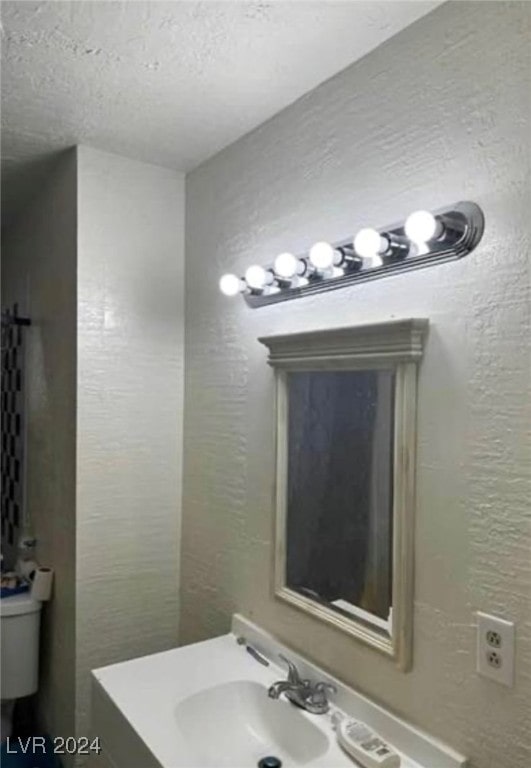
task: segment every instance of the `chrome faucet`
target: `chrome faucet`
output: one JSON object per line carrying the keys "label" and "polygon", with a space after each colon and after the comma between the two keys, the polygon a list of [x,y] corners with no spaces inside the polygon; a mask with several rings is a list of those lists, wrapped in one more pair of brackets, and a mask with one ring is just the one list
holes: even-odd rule
{"label": "chrome faucet", "polygon": [[336,689],[334,685],[323,682],[313,683],[308,679],[302,679],[295,664],[280,653],[279,657],[288,665],[288,675],[286,680],[276,682],[271,685],[268,691],[269,698],[278,699],[283,692],[290,702],[314,714],[325,714],[329,709],[328,692],[335,693]]}

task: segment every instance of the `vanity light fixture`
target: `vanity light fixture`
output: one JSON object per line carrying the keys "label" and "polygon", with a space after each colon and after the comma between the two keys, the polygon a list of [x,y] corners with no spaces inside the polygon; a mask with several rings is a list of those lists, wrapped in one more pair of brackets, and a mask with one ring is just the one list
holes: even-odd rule
{"label": "vanity light fixture", "polygon": [[220,278],[219,285],[220,291],[225,295],[231,297],[236,295],[241,292],[245,291],[247,286],[245,282],[233,274],[225,274]]}
{"label": "vanity light fixture", "polygon": [[258,291],[264,291],[268,286],[273,284],[275,279],[273,271],[268,268],[266,269],[258,265],[252,265],[246,270],[245,279],[247,285],[251,290]]}
{"label": "vanity light fixture", "polygon": [[336,243],[318,241],[303,256],[284,251],[275,258],[272,266],[264,267],[257,265],[249,266],[243,279],[233,275],[224,275],[219,282],[220,291],[228,296],[243,295],[248,305],[255,308],[268,304],[347,286],[353,284],[462,258],[472,251],[481,240],[484,229],[484,214],[476,203],[465,201],[433,212],[422,210],[415,211],[404,222],[379,229],[366,227],[359,230],[355,236]]}
{"label": "vanity light fixture", "polygon": [[341,256],[340,252],[335,250],[328,242],[316,242],[311,248],[309,252],[309,260],[312,266],[319,272],[325,272],[334,266],[338,266],[341,261]]}
{"label": "vanity light fixture", "polygon": [[326,242],[321,241],[314,244],[309,251],[309,261],[316,277],[336,277],[344,274],[348,270],[361,268],[362,264],[362,259],[354,253],[354,246],[348,243],[335,247]]}
{"label": "vanity light fixture", "polygon": [[274,271],[277,276],[286,281],[291,281],[295,278],[305,275],[307,271],[307,263],[302,259],[296,257],[291,253],[285,252],[278,255],[274,262]]}
{"label": "vanity light fixture", "polygon": [[356,252],[366,259],[368,259],[372,262],[369,266],[379,266],[383,264],[382,255],[388,251],[390,246],[390,242],[386,236],[381,234],[376,230],[372,228],[362,228],[356,235],[354,239],[354,248]]}
{"label": "vanity light fixture", "polygon": [[405,234],[412,242],[424,244],[441,237],[444,232],[444,226],[440,218],[434,216],[430,211],[420,210],[411,214],[407,219],[405,223]]}

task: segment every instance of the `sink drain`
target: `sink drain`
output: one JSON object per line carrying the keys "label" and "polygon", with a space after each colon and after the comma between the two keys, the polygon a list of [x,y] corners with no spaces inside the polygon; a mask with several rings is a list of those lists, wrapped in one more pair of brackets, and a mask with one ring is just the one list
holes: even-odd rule
{"label": "sink drain", "polygon": [[281,760],[274,756],[267,756],[263,758],[258,762],[258,768],[281,768],[282,764]]}

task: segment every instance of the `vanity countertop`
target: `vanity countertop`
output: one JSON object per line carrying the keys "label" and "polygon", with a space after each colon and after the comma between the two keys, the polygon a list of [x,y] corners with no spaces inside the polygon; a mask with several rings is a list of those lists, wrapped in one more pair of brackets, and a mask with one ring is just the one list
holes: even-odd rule
{"label": "vanity countertop", "polygon": [[[286,723],[302,724],[298,717],[308,722],[301,731],[312,737],[315,748],[292,759],[283,757],[283,768],[306,765],[310,768],[347,768],[357,765],[337,744],[331,720],[335,705],[352,716],[365,720],[370,727],[381,734],[401,755],[401,768],[433,768],[435,758],[438,768],[463,768],[466,764],[464,758],[394,717],[302,659],[245,619],[235,616],[232,633],[202,642],[94,670],[92,736],[100,736],[109,764],[129,768],[205,768],[213,764],[212,749],[219,747],[219,766],[236,767],[229,754],[244,754],[234,746],[235,734],[219,727],[233,703],[224,691],[245,690],[244,698],[253,693],[252,708],[272,714],[281,729],[291,728]],[[339,688],[330,713],[323,715],[313,715],[294,707],[283,698],[275,702],[267,697],[267,690],[272,683],[286,677],[285,669],[272,663],[268,666],[261,665],[236,639],[241,635],[269,659],[276,659],[282,651],[295,661],[305,676],[332,682]],[[185,702],[195,699],[201,706],[194,711],[204,713],[204,722],[190,720],[192,708]],[[255,759],[272,753],[265,743],[261,754],[254,755],[241,768],[256,765]],[[253,723],[247,724],[240,705],[240,725],[256,734]],[[220,692],[217,698],[198,698],[214,690]],[[202,701],[212,702],[212,708],[203,706]]]}

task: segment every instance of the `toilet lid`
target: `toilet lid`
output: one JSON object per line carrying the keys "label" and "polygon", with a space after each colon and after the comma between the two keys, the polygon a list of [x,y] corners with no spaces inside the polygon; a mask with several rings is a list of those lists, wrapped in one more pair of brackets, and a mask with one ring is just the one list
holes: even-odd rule
{"label": "toilet lid", "polygon": [[34,613],[41,610],[41,603],[31,598],[30,594],[22,594],[9,597],[0,598],[0,616],[13,616]]}

